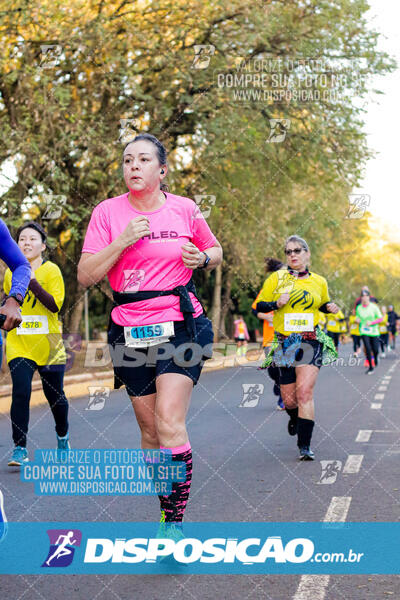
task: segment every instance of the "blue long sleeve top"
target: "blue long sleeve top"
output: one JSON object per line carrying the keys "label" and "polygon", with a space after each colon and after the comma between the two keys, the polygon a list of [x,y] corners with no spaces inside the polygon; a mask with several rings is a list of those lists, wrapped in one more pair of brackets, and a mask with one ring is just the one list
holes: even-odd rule
{"label": "blue long sleeve top", "polygon": [[[25,296],[30,280],[31,274],[31,268],[29,263],[14,240],[12,238],[6,225],[2,219],[0,219],[0,259],[5,262],[12,272],[12,286],[9,294],[16,294],[18,293]],[[0,335],[0,345],[2,343]]]}

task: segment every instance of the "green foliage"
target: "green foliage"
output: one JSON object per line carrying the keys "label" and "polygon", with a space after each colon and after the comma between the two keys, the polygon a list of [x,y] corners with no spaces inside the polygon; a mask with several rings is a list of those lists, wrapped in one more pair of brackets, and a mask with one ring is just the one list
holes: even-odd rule
{"label": "green foliage", "polygon": [[[365,0],[251,2],[247,0],[220,0],[203,3],[191,0],[115,1],[51,0],[15,0],[12,11],[1,13],[0,31],[3,53],[0,62],[0,162],[13,158],[17,169],[17,181],[0,200],[0,208],[11,226],[17,226],[27,212],[43,221],[46,194],[65,195],[68,201],[60,218],[46,222],[52,240],[58,241],[54,254],[64,272],[68,293],[64,313],[67,328],[81,294],[76,281],[76,268],[85,231],[93,207],[102,200],[125,192],[121,169],[120,119],[134,119],[135,130],[150,131],[161,138],[170,151],[170,191],[187,196],[207,194],[217,197],[208,220],[224,249],[223,287],[229,278],[233,288],[256,292],[263,279],[263,256],[282,255],[283,238],[295,231],[308,239],[313,250],[313,264],[324,274],[330,270],[331,253],[355,239],[361,244],[366,234],[355,221],[345,219],[349,193],[358,180],[369,153],[366,147],[361,99],[366,95],[368,76],[390,71],[394,66],[387,55],[376,51],[377,34],[368,27],[364,16],[369,6]],[[294,99],[238,101],[229,90],[218,87],[218,75],[237,72],[238,61],[283,60],[279,75],[304,77],[307,70],[288,68],[290,61],[308,57],[334,62],[340,75],[336,101],[322,98],[326,87],[321,76],[313,79],[311,96],[306,102]],[[357,268],[350,275],[345,257],[333,286],[347,298],[358,279]],[[271,118],[290,119],[290,128],[283,143],[268,143]],[[211,44],[215,49],[207,69],[192,68],[197,44]],[[40,48],[44,43],[62,47],[50,67]],[[211,306],[213,275],[200,281],[206,304]],[[240,307],[246,313],[251,297],[241,292]],[[324,72],[330,87],[336,72]],[[99,291],[93,301],[101,306]]]}

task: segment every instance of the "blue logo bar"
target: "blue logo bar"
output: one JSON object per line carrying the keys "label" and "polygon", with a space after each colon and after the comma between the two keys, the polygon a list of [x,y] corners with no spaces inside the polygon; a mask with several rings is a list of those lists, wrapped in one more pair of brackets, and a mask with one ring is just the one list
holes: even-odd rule
{"label": "blue logo bar", "polygon": [[148,574],[160,573],[215,574],[400,574],[400,523],[343,523],[340,529],[327,523],[184,523],[183,532],[173,524],[164,523],[104,522],[37,523],[11,522],[0,549],[0,574],[44,574],[48,573],[99,574],[121,574],[125,573]]}

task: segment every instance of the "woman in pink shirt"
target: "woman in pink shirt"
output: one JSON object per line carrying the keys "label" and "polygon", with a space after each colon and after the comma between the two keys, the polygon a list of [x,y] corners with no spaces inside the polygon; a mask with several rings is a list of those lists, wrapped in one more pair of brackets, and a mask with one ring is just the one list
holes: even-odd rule
{"label": "woman in pink shirt", "polygon": [[171,495],[160,497],[163,527],[162,534],[178,536],[189,494],[192,468],[192,453],[185,422],[193,387],[197,382],[205,359],[211,358],[213,337],[211,323],[205,316],[192,281],[192,270],[199,268],[212,269],[222,262],[222,249],[195,203],[190,199],[165,192],[162,183],[168,171],[165,147],[151,134],[140,134],[124,148],[123,173],[128,192],[100,203],[93,211],[86,235],[78,268],[78,280],[85,287],[95,284],[107,276],[113,291],[114,303],[110,319],[108,337],[113,360],[116,388],[125,385],[130,397],[141,432],[142,448],[149,449],[168,448],[172,453],[172,460],[186,462],[186,482],[173,483]]}

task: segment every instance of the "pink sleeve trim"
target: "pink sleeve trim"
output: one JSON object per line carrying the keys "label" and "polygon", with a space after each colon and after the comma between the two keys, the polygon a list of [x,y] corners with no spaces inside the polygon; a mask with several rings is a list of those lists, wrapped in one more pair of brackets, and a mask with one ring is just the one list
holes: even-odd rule
{"label": "pink sleeve trim", "polygon": [[370,323],[370,327],[371,326],[375,325],[383,321],[383,318],[379,318],[381,319],[378,319]]}

